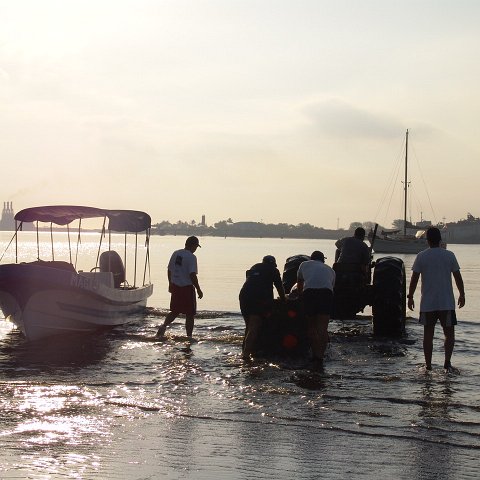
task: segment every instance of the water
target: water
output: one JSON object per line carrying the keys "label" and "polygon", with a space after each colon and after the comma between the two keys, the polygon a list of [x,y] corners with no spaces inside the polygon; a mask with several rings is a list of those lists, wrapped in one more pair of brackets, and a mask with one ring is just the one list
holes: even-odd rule
{"label": "water", "polygon": [[[247,366],[240,357],[243,327],[237,300],[245,270],[269,253],[275,255],[280,265],[290,255],[322,249],[331,265],[335,253],[332,240],[295,240],[202,238],[197,254],[204,297],[199,303],[200,313],[194,332],[196,343],[186,341],[183,320],[178,320],[161,343],[153,338],[168,306],[166,267],[171,251],[182,246],[183,237],[153,237],[152,242],[152,281],[156,284],[149,311],[129,325],[110,332],[73,341],[59,340],[29,344],[5,322],[0,323],[0,442],[0,478],[86,478],[173,479],[340,478],[477,478],[480,449],[479,356],[479,300],[476,296],[480,279],[480,245],[450,245],[461,265],[466,287],[467,305],[458,312],[457,344],[452,361],[460,372],[444,374],[441,331],[434,338],[434,370],[427,374],[423,369],[422,331],[416,321],[416,311],[407,323],[408,337],[402,341],[381,341],[372,338],[368,317],[356,322],[331,322],[325,373],[311,374],[301,360],[258,362]],[[414,256],[405,255],[408,277]]]}

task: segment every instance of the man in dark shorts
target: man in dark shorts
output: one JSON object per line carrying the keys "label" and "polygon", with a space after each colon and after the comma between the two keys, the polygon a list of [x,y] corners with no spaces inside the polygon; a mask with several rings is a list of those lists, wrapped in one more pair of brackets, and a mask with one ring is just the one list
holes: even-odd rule
{"label": "man in dark shorts", "polygon": [[169,292],[171,293],[170,312],[166,317],[164,323],[159,327],[156,337],[163,337],[165,333],[167,326],[175,320],[179,314],[185,314],[186,318],[186,333],[188,337],[192,337],[194,325],[194,319],[196,312],[196,301],[195,290],[200,300],[204,296],[199,284],[197,276],[198,270],[196,257],[194,253],[200,245],[197,237],[192,236],[187,238],[184,249],[178,250],[173,253],[169,262],[167,273],[169,285]]}
{"label": "man in dark shorts", "polygon": [[414,310],[414,294],[420,275],[422,279],[421,286],[420,323],[424,325],[424,334],[423,345],[426,369],[431,371],[434,331],[438,319],[443,327],[445,355],[444,367],[447,371],[451,369],[451,357],[454,349],[455,337],[454,329],[457,323],[455,311],[455,301],[451,278],[453,277],[459,292],[458,303],[459,309],[465,305],[465,299],[464,286],[459,265],[455,256],[452,252],[440,247],[441,239],[441,234],[438,228],[430,227],[427,231],[426,236],[429,248],[419,253],[414,261],[408,295],[407,296],[409,310]]}
{"label": "man in dark shorts", "polygon": [[324,263],[325,257],[323,253],[319,251],[314,251],[309,260],[301,263],[297,273],[297,286],[303,300],[304,310],[308,325],[308,334],[311,344],[314,366],[318,368],[322,368],[324,355],[328,341],[328,326],[333,303],[333,290],[335,282],[335,271]]}
{"label": "man in dark shorts", "polygon": [[275,257],[268,255],[263,258],[262,262],[254,265],[246,272],[246,280],[239,293],[240,308],[246,325],[243,349],[243,357],[247,358],[256,353],[257,341],[263,318],[271,314],[274,297],[273,296],[273,287],[274,285],[282,301],[285,301],[285,294],[279,270],[277,268]]}

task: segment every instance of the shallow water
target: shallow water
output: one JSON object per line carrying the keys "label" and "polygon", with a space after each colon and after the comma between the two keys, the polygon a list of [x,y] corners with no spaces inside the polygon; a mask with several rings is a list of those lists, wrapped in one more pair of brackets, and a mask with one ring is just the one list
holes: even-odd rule
{"label": "shallow water", "polygon": [[[333,253],[332,241],[225,239],[202,239],[202,249],[197,252],[204,297],[194,333],[196,341],[190,344],[184,336],[183,320],[177,321],[162,342],[153,337],[163,318],[167,301],[165,270],[171,250],[178,247],[178,237],[154,237],[152,278],[156,289],[147,312],[125,327],[94,336],[28,343],[5,322],[0,323],[1,478],[202,478],[443,478],[477,478],[480,440],[478,300],[475,296],[480,271],[478,246],[450,246],[459,259],[466,284],[467,306],[458,312],[460,321],[453,360],[458,372],[444,374],[442,340],[437,331],[434,348],[434,371],[423,371],[422,332],[414,317],[407,322],[407,337],[400,341],[373,339],[367,310],[360,321],[330,323],[330,340],[324,373],[311,373],[302,359],[244,362],[240,356],[244,322],[238,313],[237,295],[246,269],[266,253],[275,254],[280,264],[288,255],[322,249],[331,261]],[[404,256],[408,270],[414,257]]]}

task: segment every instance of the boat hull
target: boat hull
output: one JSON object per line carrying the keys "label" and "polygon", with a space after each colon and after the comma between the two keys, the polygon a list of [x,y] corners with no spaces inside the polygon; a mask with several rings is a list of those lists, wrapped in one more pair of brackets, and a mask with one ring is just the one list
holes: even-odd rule
{"label": "boat hull", "polygon": [[37,340],[49,336],[70,333],[86,333],[127,323],[131,314],[143,310],[154,288],[151,284],[136,288],[114,288],[112,272],[77,272],[63,265],[59,268],[49,266],[52,262],[32,263],[34,264],[13,264],[0,266],[0,306],[6,318],[12,321],[24,334],[28,340]]}
{"label": "boat hull", "polygon": [[375,238],[373,245],[374,252],[379,253],[393,253],[398,254],[402,253],[409,254],[416,254],[428,248],[428,245],[425,239],[399,239],[379,238]]}

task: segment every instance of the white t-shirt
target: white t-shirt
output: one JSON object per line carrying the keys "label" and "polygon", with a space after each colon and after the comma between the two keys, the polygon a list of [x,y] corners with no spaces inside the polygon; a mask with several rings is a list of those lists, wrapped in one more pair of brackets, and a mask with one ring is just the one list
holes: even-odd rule
{"label": "white t-shirt", "polygon": [[320,261],[316,260],[309,260],[301,263],[298,270],[297,275],[298,280],[304,280],[304,290],[309,289],[329,289],[333,291],[335,280],[335,273],[332,268]]}
{"label": "white t-shirt", "polygon": [[454,253],[443,248],[436,247],[426,249],[418,254],[412,267],[412,271],[421,274],[421,296],[420,311],[425,312],[441,310],[455,310],[455,301],[452,284],[452,273],[461,270]]}
{"label": "white t-shirt", "polygon": [[198,273],[197,266],[197,258],[192,252],[186,249],[174,251],[168,265],[168,269],[170,272],[170,278],[171,282],[180,287],[193,284],[190,278],[190,273]]}

